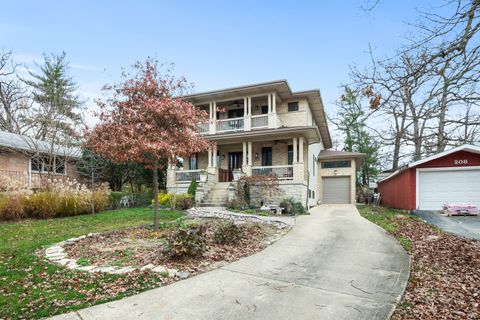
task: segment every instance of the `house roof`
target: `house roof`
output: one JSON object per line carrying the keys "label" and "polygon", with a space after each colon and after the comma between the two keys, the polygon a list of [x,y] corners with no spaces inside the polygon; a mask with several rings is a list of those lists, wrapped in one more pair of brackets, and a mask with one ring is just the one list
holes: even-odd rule
{"label": "house roof", "polygon": [[4,131],[0,131],[0,147],[12,149],[22,151],[44,153],[51,153],[59,156],[72,157],[80,157],[81,153],[81,149],[77,147],[67,147],[59,145],[54,145],[52,146],[49,142],[31,138],[27,136],[9,132]]}
{"label": "house roof", "polygon": [[317,158],[319,160],[328,160],[343,159],[354,158],[357,163],[357,169],[362,164],[364,157],[365,159],[365,154],[363,153],[354,152],[338,151],[321,150],[318,155]]}
{"label": "house roof", "polygon": [[331,148],[332,144],[320,91],[319,89],[303,91],[293,92],[286,80],[277,80],[275,81],[265,82],[229,88],[203,92],[183,96],[184,98],[196,104],[205,103],[211,101],[217,101],[226,100],[232,98],[236,98],[240,96],[265,94],[275,92],[279,96],[279,101],[286,100],[303,98],[308,100],[314,118],[319,130],[325,148]]}
{"label": "house roof", "polygon": [[469,144],[466,144],[459,146],[433,155],[410,163],[402,167],[380,181],[385,181],[395,176],[399,173],[409,168],[413,168],[424,163],[437,159],[441,158],[450,154],[460,151],[465,151],[473,153],[480,154],[480,146],[473,145]]}

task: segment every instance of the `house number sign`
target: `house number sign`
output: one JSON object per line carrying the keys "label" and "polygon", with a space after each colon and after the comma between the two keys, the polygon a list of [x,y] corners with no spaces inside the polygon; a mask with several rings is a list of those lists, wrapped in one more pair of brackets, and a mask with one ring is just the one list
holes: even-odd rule
{"label": "house number sign", "polygon": [[468,160],[466,159],[457,159],[459,160],[454,160],[454,164],[457,165],[461,165],[468,164]]}

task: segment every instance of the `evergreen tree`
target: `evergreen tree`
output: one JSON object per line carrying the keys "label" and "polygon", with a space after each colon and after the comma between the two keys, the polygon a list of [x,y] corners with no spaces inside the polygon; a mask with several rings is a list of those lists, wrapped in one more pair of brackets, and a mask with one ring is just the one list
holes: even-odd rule
{"label": "evergreen tree", "polygon": [[358,94],[349,87],[345,87],[345,92],[342,96],[338,105],[340,109],[338,116],[338,120],[333,122],[337,125],[337,129],[345,135],[344,146],[344,151],[353,152],[365,153],[365,158],[360,169],[359,184],[367,185],[370,179],[378,174],[378,146],[371,136],[368,132],[365,123],[365,113],[362,107]]}
{"label": "evergreen tree", "polygon": [[40,69],[40,73],[29,72],[32,79],[24,81],[32,88],[32,92],[34,102],[32,122],[35,138],[42,140],[55,141],[55,143],[61,143],[67,140],[75,134],[75,129],[82,121],[81,109],[83,104],[76,92],[78,86],[68,74],[69,68],[69,64],[66,58],[66,53],[63,52],[59,55],[53,54],[49,56],[45,55],[43,65],[38,65]]}

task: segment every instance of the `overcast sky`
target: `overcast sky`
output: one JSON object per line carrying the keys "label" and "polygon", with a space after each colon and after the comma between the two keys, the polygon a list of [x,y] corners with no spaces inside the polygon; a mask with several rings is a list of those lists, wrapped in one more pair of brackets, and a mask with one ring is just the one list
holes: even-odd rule
{"label": "overcast sky", "polygon": [[141,60],[150,55],[157,56],[160,61],[175,63],[177,75],[182,75],[195,84],[195,92],[286,78],[293,90],[320,89],[328,112],[333,112],[333,103],[340,95],[340,85],[348,82],[349,64],[367,65],[369,57],[368,50],[369,43],[379,55],[392,54],[404,41],[407,31],[412,29],[404,22],[416,20],[418,14],[416,9],[429,8],[431,1],[395,0],[382,0],[373,11],[367,12],[361,8],[370,5],[370,0],[318,1],[200,1],[196,0],[188,1],[31,1],[3,0],[0,12],[0,47],[13,51],[16,60],[32,68],[32,61],[42,62],[42,53],[58,53],[65,51],[71,67],[71,74],[78,83],[81,95],[92,105],[103,84],[117,81],[122,67],[127,67],[137,60]]}

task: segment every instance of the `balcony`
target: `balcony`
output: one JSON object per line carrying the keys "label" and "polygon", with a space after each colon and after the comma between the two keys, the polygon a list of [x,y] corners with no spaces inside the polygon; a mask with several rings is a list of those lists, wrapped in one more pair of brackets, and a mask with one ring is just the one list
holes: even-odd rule
{"label": "balcony", "polygon": [[268,114],[264,114],[266,115],[262,115],[252,116],[251,119],[251,127],[252,129],[261,128],[268,128],[269,124],[269,118]]}
{"label": "balcony", "polygon": [[208,123],[197,124],[197,129],[199,134],[211,134],[231,132],[248,131],[259,129],[273,129],[277,128],[282,127],[282,123],[279,118],[277,114],[264,114],[258,115],[232,118],[217,120],[213,119]]}
{"label": "balcony", "polygon": [[222,132],[239,131],[243,131],[244,129],[244,119],[245,118],[242,117],[238,118],[233,118],[221,120],[217,120],[216,123],[216,132]]}

